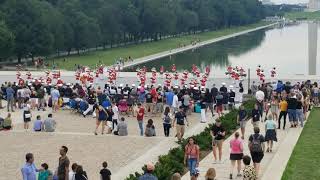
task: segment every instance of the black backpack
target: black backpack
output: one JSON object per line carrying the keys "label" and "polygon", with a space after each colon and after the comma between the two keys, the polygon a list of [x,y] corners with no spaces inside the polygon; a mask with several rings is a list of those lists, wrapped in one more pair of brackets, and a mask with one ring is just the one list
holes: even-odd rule
{"label": "black backpack", "polygon": [[260,139],[261,135],[259,135],[259,136],[255,138],[255,137],[254,135],[250,135],[252,136],[252,140],[250,148],[251,153],[252,152],[263,152]]}

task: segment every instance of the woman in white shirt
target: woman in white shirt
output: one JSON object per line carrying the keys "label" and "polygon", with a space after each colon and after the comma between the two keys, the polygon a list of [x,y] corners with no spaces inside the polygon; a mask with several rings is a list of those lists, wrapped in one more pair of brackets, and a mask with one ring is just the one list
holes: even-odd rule
{"label": "woman in white shirt", "polygon": [[23,108],[23,112],[24,128],[25,130],[29,129],[29,123],[31,120],[32,115],[30,110],[31,108],[30,104],[29,99],[26,99],[25,102],[25,104]]}

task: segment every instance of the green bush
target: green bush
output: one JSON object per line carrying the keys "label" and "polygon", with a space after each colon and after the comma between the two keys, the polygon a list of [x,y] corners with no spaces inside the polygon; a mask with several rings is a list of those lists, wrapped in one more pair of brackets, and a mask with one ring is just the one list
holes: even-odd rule
{"label": "green bush", "polygon": [[[178,172],[183,175],[186,171],[186,168],[183,163],[184,157],[184,148],[187,143],[187,139],[183,139],[181,142],[179,147],[171,149],[167,155],[160,156],[158,161],[155,165],[154,175],[158,177],[159,180],[169,180],[174,173]],[[238,109],[233,109],[228,113],[219,118],[222,122],[222,126],[226,129],[226,138],[232,134],[237,128],[237,119]],[[211,143],[212,139],[210,134],[213,124],[208,124],[210,125],[203,130],[199,135],[192,136],[195,140],[199,146],[201,151],[210,151],[212,147]],[[245,109],[248,113],[248,117],[251,117],[251,111],[254,107],[255,102],[254,100],[250,100],[243,103]],[[130,174],[125,180],[138,180],[138,177],[142,175],[136,172],[135,174]],[[144,166],[141,170],[145,170]]]}

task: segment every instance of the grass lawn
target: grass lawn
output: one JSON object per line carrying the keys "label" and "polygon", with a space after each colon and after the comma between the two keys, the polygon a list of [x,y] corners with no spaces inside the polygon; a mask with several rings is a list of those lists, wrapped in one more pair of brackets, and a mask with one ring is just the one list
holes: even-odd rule
{"label": "grass lawn", "polygon": [[319,141],[320,135],[320,108],[314,108],[308,118],[308,122],[303,130],[301,135],[298,141],[290,158],[284,173],[281,180],[316,180],[320,179],[320,167],[319,169],[320,161],[320,139]]}
{"label": "grass lawn", "polygon": [[[178,48],[178,44],[184,44],[189,45],[192,41],[200,39],[200,41],[203,41],[227,35],[268,24],[267,22],[260,22],[246,26],[234,27],[230,28],[216,31],[206,32],[198,34],[192,35],[188,35],[175,38],[170,38],[162,40],[155,42],[148,42],[136,45],[130,45],[122,47],[85,53],[85,54],[63,57],[54,59],[55,63],[57,63],[58,68],[69,70],[74,70],[74,65],[76,64],[87,65],[93,68],[100,59],[104,64],[109,65],[114,64],[115,60],[121,57],[125,58],[126,57],[130,56],[134,59],[173,49]],[[52,64],[52,59],[50,59],[48,64]],[[67,61],[63,61],[64,58]]]}
{"label": "grass lawn", "polygon": [[287,13],[285,14],[285,18],[293,20],[300,19],[316,20],[320,20],[320,11],[316,11],[318,12],[293,12]]}

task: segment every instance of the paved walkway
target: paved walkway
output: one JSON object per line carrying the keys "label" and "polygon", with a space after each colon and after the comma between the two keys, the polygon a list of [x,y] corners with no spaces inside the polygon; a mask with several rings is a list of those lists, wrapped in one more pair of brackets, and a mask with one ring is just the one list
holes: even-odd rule
{"label": "paved walkway", "polygon": [[[169,151],[171,149],[179,146],[176,142],[176,138],[165,138],[167,139],[163,140],[152,148],[145,152],[143,156],[141,156],[124,167],[120,169],[117,173],[113,174],[112,177],[114,179],[124,179],[130,175],[128,174],[132,174],[137,171],[141,173],[143,173],[141,169],[143,165],[149,162],[151,162],[155,163],[158,161],[158,157],[161,155],[166,155]],[[190,129],[186,128],[186,131],[184,137],[185,138],[195,135],[199,134],[201,132],[207,127],[209,123],[213,123],[215,119],[216,118],[212,118],[210,113],[208,111],[207,116],[207,123],[200,123]],[[170,133],[175,133],[175,130],[171,130],[172,132]],[[193,119],[190,121],[199,120],[197,119]]]}
{"label": "paved walkway", "polygon": [[175,54],[190,50],[203,46],[221,41],[238,36],[252,32],[269,27],[273,26],[278,23],[273,23],[271,24],[254,28],[236,33],[212,39],[204,41],[201,42],[194,45],[188,45],[184,47],[174,49],[158,53],[148,56],[140,58],[135,59],[133,62],[129,62],[124,64],[123,68],[125,68],[136,65],[140,64],[157,59],[158,59]]}
{"label": "paved walkway", "polygon": [[[303,128],[288,128],[288,121],[287,124],[287,129],[283,130],[278,130],[277,133],[278,142],[274,143],[273,152],[271,153],[265,153],[264,157],[261,163],[261,167],[259,179],[266,180],[280,180],[283,172],[289,159],[295,145],[301,133]],[[200,175],[199,179],[203,179],[208,169],[213,167],[216,171],[218,180],[225,180],[229,179],[231,163],[229,159],[229,152],[230,154],[229,144],[230,140],[234,137],[234,133],[224,141],[223,149],[222,162],[221,164],[213,164],[213,154],[211,153],[202,160],[199,165]],[[244,155],[250,155],[248,147],[248,141],[249,137],[253,132],[253,127],[250,120],[247,124],[246,129],[245,139],[244,146]],[[265,135],[265,131],[264,124],[260,123],[260,129],[262,134]],[[181,179],[186,180],[190,179],[189,172]],[[234,171],[233,179],[243,179],[236,177],[236,168]],[[237,131],[240,133],[240,130]]]}

